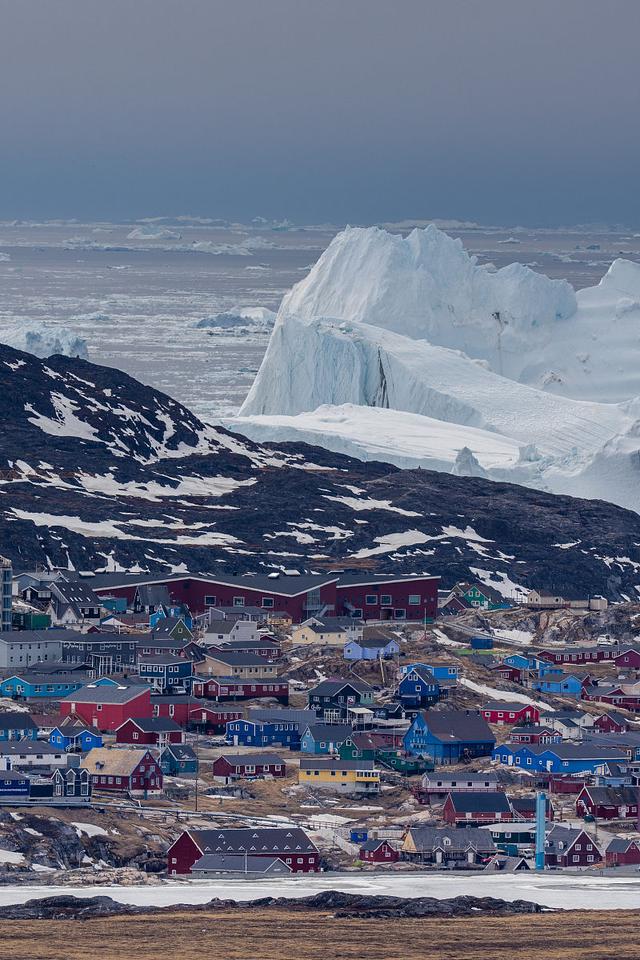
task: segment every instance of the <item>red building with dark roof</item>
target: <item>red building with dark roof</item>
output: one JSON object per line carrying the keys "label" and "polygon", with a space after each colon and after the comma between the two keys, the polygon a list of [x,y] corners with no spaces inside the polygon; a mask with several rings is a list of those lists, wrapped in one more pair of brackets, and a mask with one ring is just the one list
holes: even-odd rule
{"label": "red building with dark roof", "polygon": [[90,684],[63,698],[60,702],[60,714],[63,718],[71,715],[79,717],[84,723],[103,732],[113,732],[129,718],[150,718],[152,714],[150,688],[147,684],[126,687],[118,685],[98,685]]}
{"label": "red building with dark roof", "polygon": [[265,857],[281,859],[295,873],[319,872],[320,866],[320,855],[315,845],[300,827],[282,828],[238,828],[222,829],[218,828],[201,830],[193,829],[185,830],[169,849],[167,853],[167,867],[169,875],[179,875],[190,874],[192,865],[206,854],[217,854]]}

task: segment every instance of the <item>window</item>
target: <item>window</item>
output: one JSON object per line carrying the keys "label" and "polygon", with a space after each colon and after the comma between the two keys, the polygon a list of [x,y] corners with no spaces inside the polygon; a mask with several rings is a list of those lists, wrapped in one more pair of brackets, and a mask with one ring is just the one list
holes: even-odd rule
{"label": "window", "polygon": [[392,598],[391,595],[381,595],[380,600],[381,605],[386,606],[391,606],[392,602]]}
{"label": "window", "polygon": [[406,611],[404,608],[394,609],[394,619],[398,620],[402,620],[406,619]]}
{"label": "window", "polygon": [[210,595],[205,595],[204,600],[205,607],[206,606],[215,606],[216,604],[216,596]]}
{"label": "window", "polygon": [[139,735],[138,732],[133,732],[132,736],[133,740],[137,740],[139,739]]}
{"label": "window", "polygon": [[372,595],[366,595],[365,598],[365,604],[368,605],[376,605],[378,602],[378,597],[374,594]]}
{"label": "window", "polygon": [[572,862],[577,863],[579,862],[580,858],[579,856],[572,856]]}
{"label": "window", "polygon": [[236,607],[244,607],[245,605],[245,597],[243,596],[234,596],[233,599],[233,606]]}
{"label": "window", "polygon": [[96,706],[96,710],[99,711],[103,710],[102,709],[102,704],[97,704]]}
{"label": "window", "polygon": [[409,595],[408,602],[408,604],[413,606],[420,605],[421,601],[421,597],[418,595]]}
{"label": "window", "polygon": [[353,619],[362,619],[363,615],[363,611],[362,608],[354,608],[351,615]]}
{"label": "window", "polygon": [[262,600],[262,607],[265,608],[273,608],[274,604],[274,599],[271,597],[263,597]]}

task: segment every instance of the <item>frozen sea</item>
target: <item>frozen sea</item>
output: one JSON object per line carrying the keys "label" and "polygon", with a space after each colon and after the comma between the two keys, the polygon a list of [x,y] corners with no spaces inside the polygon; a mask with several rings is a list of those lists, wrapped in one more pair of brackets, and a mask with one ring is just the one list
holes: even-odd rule
{"label": "frozen sea", "polygon": [[368,895],[389,895],[409,897],[430,896],[446,898],[458,895],[491,896],[508,900],[524,899],[550,907],[566,909],[640,909],[640,877],[565,875],[549,873],[538,875],[534,873],[502,876],[487,875],[481,876],[418,874],[381,876],[326,875],[279,880],[245,881],[237,880],[168,882],[160,886],[97,886],[71,887],[33,886],[0,886],[0,906],[24,902],[30,899],[60,895],[74,895],[80,897],[107,895],[120,902],[138,905],[161,906],[204,903],[214,898],[222,898],[248,901],[267,896],[304,897],[329,889]]}
{"label": "frozen sea", "polygon": [[[117,367],[177,398],[207,420],[237,414],[266,349],[269,330],[251,323],[231,331],[198,327],[197,323],[214,315],[249,307],[264,307],[276,311],[283,293],[306,274],[339,228],[329,225],[300,227],[260,222],[248,225],[220,223],[191,217],[127,223],[31,222],[0,222],[0,340],[18,326],[43,324],[72,331],[87,340],[90,360]],[[640,237],[622,229],[588,228],[541,230],[492,228],[440,223],[451,235],[458,236],[479,261],[500,267],[517,259],[552,277],[566,277],[577,287],[596,284],[616,256],[640,257]],[[412,223],[384,226],[406,232]]]}

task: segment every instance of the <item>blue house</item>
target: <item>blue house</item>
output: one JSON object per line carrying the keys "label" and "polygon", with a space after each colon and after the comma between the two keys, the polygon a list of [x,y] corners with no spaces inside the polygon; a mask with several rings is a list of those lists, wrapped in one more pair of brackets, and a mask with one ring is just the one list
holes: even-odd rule
{"label": "blue house", "polygon": [[359,640],[351,640],[346,643],[344,647],[344,658],[351,661],[374,660],[391,658],[399,653],[400,645],[395,638],[367,638]]}
{"label": "blue house", "polygon": [[531,681],[530,685],[531,689],[545,693],[563,695],[579,699],[582,692],[582,684],[580,679],[573,675],[566,675],[560,672],[560,675],[554,675]]}
{"label": "blue house", "polygon": [[38,726],[28,712],[11,712],[0,713],[0,741],[18,740],[27,739],[35,741],[38,735]]}
{"label": "blue house", "polygon": [[623,748],[602,747],[591,743],[565,743],[558,744],[530,745],[506,744],[495,747],[491,758],[502,764],[532,770],[541,770],[558,774],[587,773],[595,773],[598,768],[609,762],[623,762],[628,758]]}
{"label": "blue house", "polygon": [[226,725],[226,739],[230,744],[252,746],[272,746],[277,745],[296,750],[300,748],[301,732],[311,723],[317,722],[315,712],[311,710],[281,709],[252,709],[247,718],[230,721]]}
{"label": "blue house", "polygon": [[150,684],[155,692],[162,694],[178,690],[190,690],[192,679],[192,661],[179,656],[168,654],[162,654],[140,658],[137,665],[140,678]]}
{"label": "blue house", "polygon": [[478,757],[491,756],[496,740],[485,719],[478,712],[461,710],[433,710],[418,712],[403,739],[404,750],[411,755],[430,758],[437,764],[454,764]]}
{"label": "blue house", "polygon": [[336,724],[314,723],[306,727],[301,738],[300,749],[303,754],[326,755],[337,753],[344,742],[354,732],[349,724]]}
{"label": "blue house", "polygon": [[0,771],[0,799],[14,798],[25,799],[29,798],[30,786],[30,781],[25,774],[17,771],[9,770]]}
{"label": "blue house", "polygon": [[427,707],[438,701],[440,697],[440,685],[426,666],[420,665],[414,665],[402,676],[397,690],[396,697],[404,707],[409,708]]}
{"label": "blue house", "polygon": [[192,747],[186,744],[168,744],[161,753],[160,758],[160,765],[165,775],[172,776],[176,776],[194,774],[198,774],[198,761],[197,756]]}
{"label": "blue house", "polygon": [[45,674],[22,672],[24,673],[13,675],[0,681],[0,695],[6,697],[18,697],[28,699],[59,699],[76,691],[86,684],[86,677],[81,677],[77,674]]}
{"label": "blue house", "polygon": [[551,662],[532,655],[528,656],[524,654],[512,654],[504,658],[503,663],[520,670],[536,673],[541,678],[548,675],[562,673],[561,669]]}
{"label": "blue house", "polygon": [[70,716],[53,728],[49,737],[49,743],[68,752],[87,752],[95,747],[103,747],[103,738],[98,730],[87,726],[80,720]]}
{"label": "blue house", "polygon": [[182,620],[189,631],[193,631],[193,619],[186,605],[182,604],[171,605],[169,604],[162,604],[153,612],[149,615],[149,626],[152,631],[160,625],[163,620],[171,619],[174,620]]}
{"label": "blue house", "polygon": [[405,675],[411,670],[416,667],[423,667],[427,669],[436,680],[453,682],[457,681],[460,669],[458,665],[452,662],[433,661],[430,663],[424,662],[407,664],[401,667],[401,675]]}

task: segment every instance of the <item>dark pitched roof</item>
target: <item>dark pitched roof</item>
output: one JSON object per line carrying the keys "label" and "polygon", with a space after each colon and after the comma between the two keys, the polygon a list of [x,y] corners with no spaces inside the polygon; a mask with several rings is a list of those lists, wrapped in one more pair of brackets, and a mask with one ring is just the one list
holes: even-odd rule
{"label": "dark pitched roof", "polygon": [[184,658],[177,654],[155,654],[153,655],[145,655],[138,658],[138,665],[142,666],[146,664],[162,665],[189,664],[192,662]]}
{"label": "dark pitched roof", "polygon": [[454,740],[460,742],[495,742],[495,738],[484,718],[475,712],[459,710],[435,710],[422,713],[432,735],[441,740]]}
{"label": "dark pitched roof", "polygon": [[268,854],[315,853],[318,849],[302,828],[290,827],[282,828],[239,828],[195,830],[188,830],[189,834],[203,853]]}
{"label": "dark pitched roof", "polygon": [[99,607],[100,601],[94,592],[88,585],[83,582],[77,581],[70,582],[61,580],[51,584],[51,592],[62,601],[70,605],[83,606]]}
{"label": "dark pitched roof", "polygon": [[381,837],[380,839],[370,839],[360,844],[360,849],[367,851],[375,851],[388,842],[389,841]]}
{"label": "dark pitched roof", "polygon": [[425,851],[430,852],[440,848],[457,852],[464,851],[471,848],[479,852],[494,853],[497,848],[488,830],[477,828],[444,828],[426,825],[410,827],[409,833],[418,852]]}
{"label": "dark pitched roof", "polygon": [[285,761],[275,753],[270,753],[266,751],[252,754],[222,754],[217,759],[225,759],[231,766],[262,765],[285,765]]}
{"label": "dark pitched roof", "polygon": [[432,685],[437,684],[437,682],[432,672],[425,665],[417,664],[411,667],[404,676],[410,676],[413,672],[421,679],[427,683]]}
{"label": "dark pitched roof", "polygon": [[[547,833],[546,838],[545,845],[548,851],[555,852],[566,852],[585,831],[581,828],[575,828],[556,825]],[[590,839],[596,849],[596,841],[590,837]]]}
{"label": "dark pitched roof", "polygon": [[317,686],[309,691],[310,694],[326,697],[330,697],[336,695],[345,685],[350,685],[359,693],[365,693],[371,691],[372,687],[365,681],[354,677],[345,679],[329,679],[321,681]]}
{"label": "dark pitched roof", "polygon": [[[155,573],[134,574],[120,573],[96,574],[90,577],[73,577],[69,574],[68,579],[81,579],[86,582],[95,590],[104,591],[111,588],[151,585],[166,585],[176,581],[188,580],[208,583],[212,587],[217,584],[238,588],[240,593],[243,589],[262,592],[268,595],[273,594],[296,596],[326,584],[336,582],[338,578],[337,574],[319,575],[285,575],[281,574],[271,577],[267,574],[222,575],[218,573],[189,572],[177,574]],[[168,593],[157,603],[169,603]]]}
{"label": "dark pitched roof", "polygon": [[509,701],[493,700],[485,703],[481,709],[486,710],[508,712],[519,712],[534,705],[516,701]]}
{"label": "dark pitched roof", "polygon": [[453,792],[449,796],[457,813],[511,813],[511,808],[507,796],[501,791],[480,792],[470,791],[463,792]]}
{"label": "dark pitched roof", "polygon": [[241,875],[248,873],[255,874],[265,874],[273,868],[274,864],[278,864],[279,869],[291,871],[291,867],[278,857],[232,855],[206,854],[197,860],[191,868],[192,872],[197,872],[201,871],[227,873]]}
{"label": "dark pitched roof", "polygon": [[172,754],[176,760],[197,760],[197,755],[191,746],[186,744],[169,744],[162,750],[162,755],[168,752]]}
{"label": "dark pitched roof", "polygon": [[272,665],[272,661],[253,653],[243,653],[235,651],[222,651],[217,648],[209,648],[206,652],[207,658],[224,664],[228,666],[251,666]]}
{"label": "dark pitched roof", "polygon": [[336,724],[312,723],[303,731],[303,735],[308,731],[315,741],[338,741],[342,742],[353,733],[352,727],[348,724]]}
{"label": "dark pitched roof", "polygon": [[630,838],[614,837],[606,848],[606,853],[625,853],[633,843],[634,844],[640,847],[640,841],[635,838]]}
{"label": "dark pitched roof", "polygon": [[637,788],[633,788],[629,786],[612,787],[602,786],[588,786],[585,788],[593,803],[599,806],[608,806],[635,805],[638,801],[638,793]]}
{"label": "dark pitched roof", "polygon": [[73,630],[52,628],[47,630],[37,630],[11,631],[0,634],[0,641],[6,643],[43,643],[60,642],[64,640],[75,640],[84,639],[85,635]]}
{"label": "dark pitched roof", "polygon": [[364,638],[361,640],[352,640],[347,643],[354,643],[363,649],[377,649],[381,650],[386,648],[392,643],[399,644],[398,638],[388,637],[371,637],[369,638]]}
{"label": "dark pitched roof", "polygon": [[302,709],[274,708],[250,708],[246,719],[251,722],[276,722],[287,723],[310,724],[314,723],[316,719],[316,714],[314,710]]}
{"label": "dark pitched roof", "polygon": [[11,730],[15,729],[26,730],[38,730],[37,725],[29,713],[14,711],[0,713],[0,730]]}
{"label": "dark pitched roof", "polygon": [[164,584],[153,584],[145,585],[138,585],[137,592],[140,603],[145,606],[158,606],[164,604],[168,604],[170,600],[168,586]]}
{"label": "dark pitched roof", "polygon": [[162,717],[153,717],[149,718],[133,718],[130,720],[125,720],[122,725],[126,723],[131,722],[137,726],[141,731],[146,733],[181,732],[181,728],[173,719]]}

